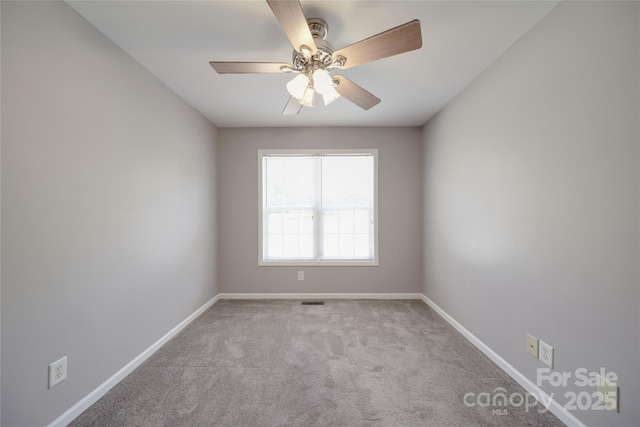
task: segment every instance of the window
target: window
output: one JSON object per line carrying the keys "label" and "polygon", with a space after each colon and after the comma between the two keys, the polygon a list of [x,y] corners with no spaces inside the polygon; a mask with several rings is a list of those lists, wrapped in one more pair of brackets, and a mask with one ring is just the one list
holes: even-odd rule
{"label": "window", "polygon": [[377,265],[377,149],[364,150],[259,150],[260,201],[259,234],[259,265]]}

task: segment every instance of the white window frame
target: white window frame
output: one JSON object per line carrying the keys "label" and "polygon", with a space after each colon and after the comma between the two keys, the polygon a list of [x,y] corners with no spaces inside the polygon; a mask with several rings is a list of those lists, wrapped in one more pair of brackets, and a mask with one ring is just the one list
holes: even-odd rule
{"label": "white window frame", "polygon": [[[378,149],[259,149],[258,154],[258,257],[258,266],[379,266],[378,222]],[[331,155],[362,155],[364,154],[373,156],[373,231],[373,259],[361,260],[354,259],[344,260],[325,260],[321,259],[307,260],[294,260],[290,259],[274,260],[264,260],[264,202],[263,171],[263,158],[271,155],[292,156]]]}

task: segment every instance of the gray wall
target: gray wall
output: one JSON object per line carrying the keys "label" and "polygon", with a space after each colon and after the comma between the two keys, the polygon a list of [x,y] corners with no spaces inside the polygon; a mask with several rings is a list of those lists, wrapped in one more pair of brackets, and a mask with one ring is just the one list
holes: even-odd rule
{"label": "gray wall", "polygon": [[[424,127],[425,294],[527,377],[536,382],[536,368],[545,367],[525,352],[525,334],[529,332],[555,347],[556,371],[575,373],[580,366],[596,372],[600,366],[618,374],[621,391],[621,412],[579,411],[573,413],[588,425],[626,426],[640,425],[639,282],[639,75],[639,3],[591,2],[563,2]],[[542,387],[565,405],[565,389],[546,386]],[[569,390],[595,392],[595,388],[573,387]]]}
{"label": "gray wall", "polygon": [[[220,291],[235,293],[335,293],[388,293],[421,292],[421,226],[421,128],[311,128],[299,129],[262,128],[258,129],[220,129],[219,134],[218,181],[219,277]],[[379,148],[379,267],[258,267],[258,196],[257,149],[294,148]],[[305,281],[298,281],[296,275],[297,270],[305,270]]]}
{"label": "gray wall", "polygon": [[[215,127],[62,2],[2,2],[2,267],[2,426],[42,426],[52,421],[217,294],[215,258]],[[47,391],[47,364],[68,355],[68,379]]]}

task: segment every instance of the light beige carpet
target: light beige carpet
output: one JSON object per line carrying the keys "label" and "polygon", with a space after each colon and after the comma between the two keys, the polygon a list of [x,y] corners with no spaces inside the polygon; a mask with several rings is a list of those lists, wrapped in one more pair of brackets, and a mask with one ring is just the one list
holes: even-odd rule
{"label": "light beige carpet", "polygon": [[[421,301],[327,300],[324,306],[306,306],[295,300],[270,300],[252,301],[224,300],[217,303],[73,422],[71,426],[429,426],[554,426],[563,424],[540,404],[527,408],[525,404],[500,406],[503,401],[494,397],[502,393],[516,403],[520,402],[518,395],[527,398],[526,392],[433,311]],[[487,393],[492,403],[486,404]]]}

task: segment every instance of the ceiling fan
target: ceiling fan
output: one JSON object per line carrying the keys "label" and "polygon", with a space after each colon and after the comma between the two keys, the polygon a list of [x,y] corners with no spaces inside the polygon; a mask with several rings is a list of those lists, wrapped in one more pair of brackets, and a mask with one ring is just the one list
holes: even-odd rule
{"label": "ceiling fan", "polygon": [[298,114],[303,106],[313,107],[316,93],[320,94],[327,105],[342,96],[365,110],[369,109],[378,104],[381,100],[343,76],[329,74],[336,69],[345,69],[420,48],[422,44],[420,22],[416,19],[345,47],[337,50],[327,41],[328,27],[324,20],[317,18],[306,19],[299,0],[266,0],[294,48],[291,64],[270,62],[237,62],[211,61],[210,64],[217,73],[224,74],[268,73],[288,73],[299,74],[286,85],[290,97],[283,111],[284,115]]}

